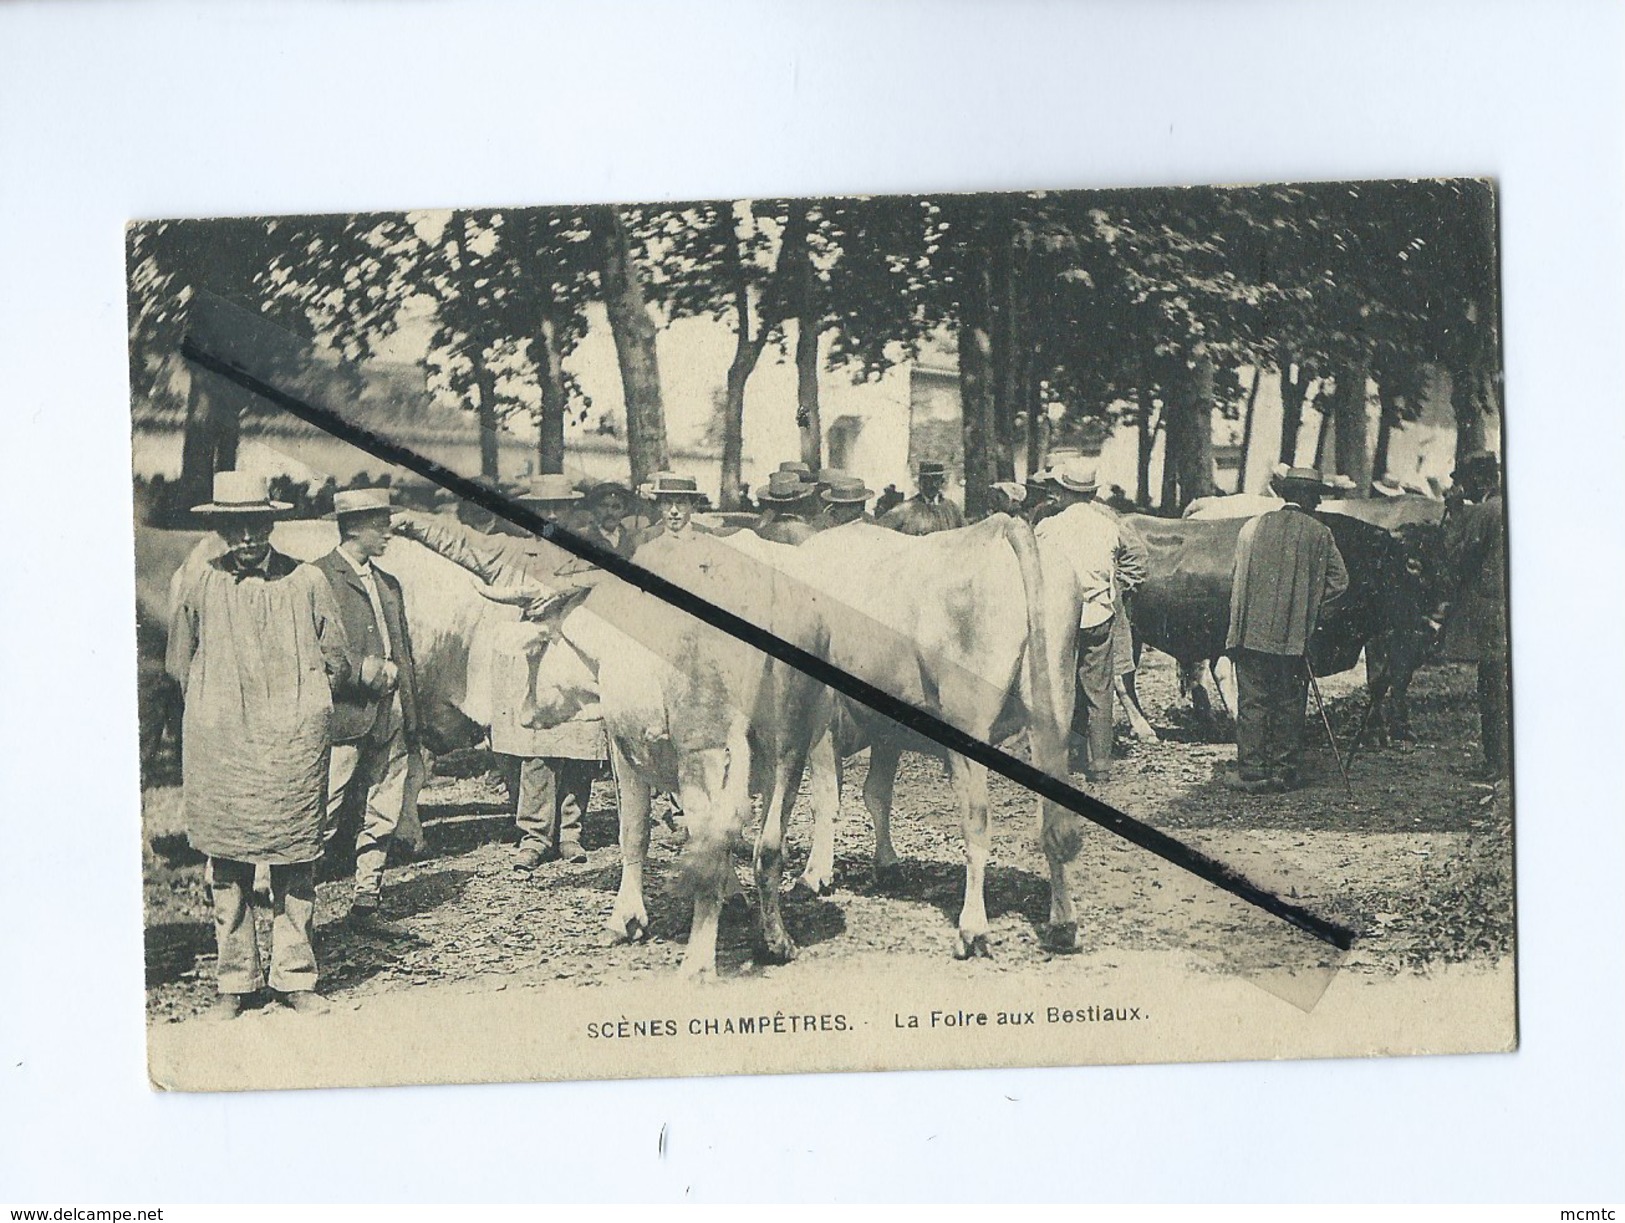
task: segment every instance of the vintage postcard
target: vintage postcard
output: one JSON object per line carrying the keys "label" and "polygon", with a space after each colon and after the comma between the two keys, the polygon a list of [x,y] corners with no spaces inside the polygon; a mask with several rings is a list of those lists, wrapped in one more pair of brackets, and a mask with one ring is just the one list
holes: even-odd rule
{"label": "vintage postcard", "polygon": [[1517,1045],[1509,674],[1496,199],[1482,180],[735,201],[133,222],[127,230],[149,1072],[156,1088],[188,1090],[1509,1051]]}

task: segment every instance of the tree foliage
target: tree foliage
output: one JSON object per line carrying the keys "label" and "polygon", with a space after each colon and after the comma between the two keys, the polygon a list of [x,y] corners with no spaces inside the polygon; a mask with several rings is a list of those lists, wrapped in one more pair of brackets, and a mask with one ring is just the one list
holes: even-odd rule
{"label": "tree foliage", "polygon": [[[1257,382],[1237,376],[1244,367],[1280,372],[1289,454],[1310,386],[1338,420],[1336,436],[1380,472],[1389,433],[1417,414],[1426,366],[1450,371],[1462,447],[1476,445],[1499,405],[1493,191],[1483,182],[1456,180],[1219,188],[684,203],[618,208],[544,208],[146,224],[130,230],[131,381],[139,396],[176,394],[173,356],[194,294],[210,288],[289,322],[351,359],[375,354],[405,325],[427,328],[425,364],[436,389],[473,408],[488,427],[527,411],[536,417],[541,467],[559,469],[566,415],[588,407],[567,363],[601,304],[615,332],[638,473],[666,459],[655,331],[676,318],[708,317],[732,328],[736,343],[721,406],[725,503],[737,495],[745,385],[769,347],[797,361],[798,400],[771,409],[796,413],[806,458],[822,458],[817,383],[826,366],[868,379],[932,346],[959,352],[967,492],[973,503],[989,481],[1013,476],[1023,446],[1030,467],[1053,441],[1097,435],[1104,424],[1128,419],[1167,434],[1174,503],[1210,491],[1211,412],[1242,413]],[[1376,381],[1381,408],[1375,452],[1364,437],[1365,379]],[[201,423],[213,420],[206,404],[190,406]],[[197,449],[215,463],[229,446]]]}

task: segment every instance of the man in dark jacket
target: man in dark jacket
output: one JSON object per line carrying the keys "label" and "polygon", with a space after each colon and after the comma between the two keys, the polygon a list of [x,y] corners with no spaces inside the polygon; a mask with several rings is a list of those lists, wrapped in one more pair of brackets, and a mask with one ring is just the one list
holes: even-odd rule
{"label": "man in dark jacket", "polygon": [[345,629],[351,666],[365,691],[334,697],[326,834],[330,843],[342,829],[355,828],[355,889],[349,919],[362,928],[389,934],[379,914],[384,871],[392,838],[402,816],[410,754],[418,751],[419,725],[416,675],[401,586],[396,578],[372,563],[385,552],[391,538],[391,508],[388,488],[341,490],[333,498],[340,537],[338,548],[312,563],[328,579]]}
{"label": "man in dark jacket", "polygon": [[944,495],[948,469],[942,462],[924,459],[919,465],[917,494],[885,514],[880,520],[881,525],[908,535],[923,535],[966,526],[963,510]]}
{"label": "man in dark jacket", "polygon": [[635,528],[633,515],[637,502],[628,488],[611,481],[605,481],[594,485],[586,492],[583,506],[590,517],[580,533],[624,557],[629,557],[634,549]]}
{"label": "man in dark jacket", "polygon": [[1313,516],[1325,484],[1318,469],[1292,468],[1281,482],[1285,506],[1251,519],[1239,534],[1235,553],[1230,619],[1225,650],[1234,658],[1237,684],[1237,773],[1225,783],[1249,793],[1271,793],[1296,788],[1307,705],[1309,675],[1307,653],[1323,607],[1341,597],[1348,587],[1348,573],[1330,530]]}

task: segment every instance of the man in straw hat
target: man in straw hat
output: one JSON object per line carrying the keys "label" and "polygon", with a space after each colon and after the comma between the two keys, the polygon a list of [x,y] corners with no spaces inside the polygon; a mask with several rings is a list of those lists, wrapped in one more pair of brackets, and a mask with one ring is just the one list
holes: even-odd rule
{"label": "man in straw hat", "polygon": [[333,500],[340,541],[336,549],[311,563],[327,579],[345,627],[351,664],[363,687],[334,699],[327,835],[332,842],[354,829],[354,890],[349,916],[351,924],[369,933],[393,934],[380,915],[383,879],[390,846],[402,817],[409,778],[409,756],[418,751],[420,729],[415,666],[400,581],[374,563],[386,550],[392,537],[390,491],[386,487],[339,490]]}
{"label": "man in straw hat", "polygon": [[322,853],[331,705],[357,684],[338,610],[321,575],[271,548],[272,520],[290,506],[269,499],[264,478],[230,470],[214,476],[212,501],[192,510],[225,540],[224,553],[177,576],[165,666],[184,691],[183,802],[189,843],[207,856],[215,919],[218,997],[209,1017],[233,1020],[264,983],[250,902],[257,863],[268,867],[273,912],[269,985],[285,1004],[300,1014],[322,1013],[328,1006],[315,992],[318,976],[312,938],[315,904],[315,865]]}
{"label": "man in straw hat", "polygon": [[1452,476],[1458,504],[1447,518],[1445,530],[1446,598],[1434,620],[1442,625],[1454,611],[1470,636],[1478,667],[1477,697],[1479,706],[1484,778],[1493,780],[1506,776],[1510,767],[1510,728],[1507,611],[1505,578],[1504,511],[1498,458],[1487,450],[1466,455]]}
{"label": "man in straw hat", "polygon": [[860,477],[841,472],[825,472],[828,486],[822,494],[823,508],[819,524],[820,529],[827,529],[853,522],[863,522],[874,524],[875,520],[866,512],[867,502],[876,495]]}
{"label": "man in straw hat", "polygon": [[807,473],[782,467],[779,471],[771,472],[768,484],[757,496],[763,512],[752,528],[756,534],[769,541],[789,545],[800,544],[817,533],[817,528],[809,521],[816,513],[818,486]]}
{"label": "man in straw hat", "polygon": [[1296,788],[1307,707],[1309,678],[1307,651],[1323,608],[1341,597],[1349,585],[1346,567],[1329,528],[1312,516],[1326,487],[1319,471],[1312,468],[1290,468],[1277,482],[1286,504],[1249,520],[1237,539],[1226,651],[1234,658],[1237,686],[1237,770],[1224,783],[1247,793],[1271,793]]}
{"label": "man in straw hat", "polygon": [[1131,653],[1129,629],[1123,598],[1146,579],[1150,559],[1140,535],[1125,527],[1110,510],[1095,503],[1098,481],[1093,463],[1075,456],[1054,467],[1047,482],[1061,508],[1034,528],[1044,555],[1063,557],[1072,570],[1082,604],[1078,633],[1077,700],[1073,724],[1084,742],[1083,770],[1090,781],[1101,782],[1111,779],[1114,731],[1113,688],[1119,654]]}
{"label": "man in straw hat", "polygon": [[659,472],[651,475],[648,481],[639,488],[640,495],[655,505],[658,521],[650,528],[638,534],[635,541],[637,547],[661,537],[682,541],[690,539],[697,534],[712,534],[710,530],[692,520],[696,505],[705,499],[705,494],[699,490],[695,478],[671,472]]}
{"label": "man in straw hat", "polygon": [[[608,752],[600,719],[582,716],[554,726],[530,727],[520,717],[530,668],[526,651],[535,637],[534,627],[518,622],[496,624],[490,636],[489,665],[484,671],[491,683],[491,747],[499,757],[515,811],[519,842],[512,865],[519,875],[528,877],[545,862],[557,860],[578,864],[589,860],[582,842],[583,817],[589,805],[591,784]],[[534,591],[538,586],[552,592],[590,583],[599,571],[527,531],[480,533],[437,516],[403,513],[395,529],[464,568],[495,590]],[[579,510],[585,500],[565,474],[545,474],[532,477],[514,502],[540,516],[615,548]],[[600,506],[612,506],[616,498],[600,497]],[[611,486],[630,501],[630,494],[618,486]]]}
{"label": "man in straw hat", "polygon": [[966,526],[962,509],[943,495],[947,479],[947,467],[939,461],[922,460],[918,467],[918,493],[888,512],[879,520],[881,525],[908,535],[923,535]]}
{"label": "man in straw hat", "polygon": [[997,481],[990,485],[990,493],[985,516],[1001,513],[1019,516],[1024,514],[1028,497],[1028,490],[1025,484],[1014,481]]}

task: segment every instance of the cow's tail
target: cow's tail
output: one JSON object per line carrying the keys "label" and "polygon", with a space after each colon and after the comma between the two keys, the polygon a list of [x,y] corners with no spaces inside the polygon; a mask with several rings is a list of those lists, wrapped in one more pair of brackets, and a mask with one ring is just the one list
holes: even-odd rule
{"label": "cow's tail", "polygon": [[[1027,607],[1027,651],[1030,743],[1035,765],[1050,776],[1067,780],[1067,758],[1060,728],[1052,669],[1053,655],[1048,641],[1044,582],[1032,525],[1017,516],[1005,518],[1004,534],[1016,556]],[[1082,844],[1082,818],[1054,802],[1041,801],[1041,843],[1047,856],[1065,862],[1075,857]]]}

